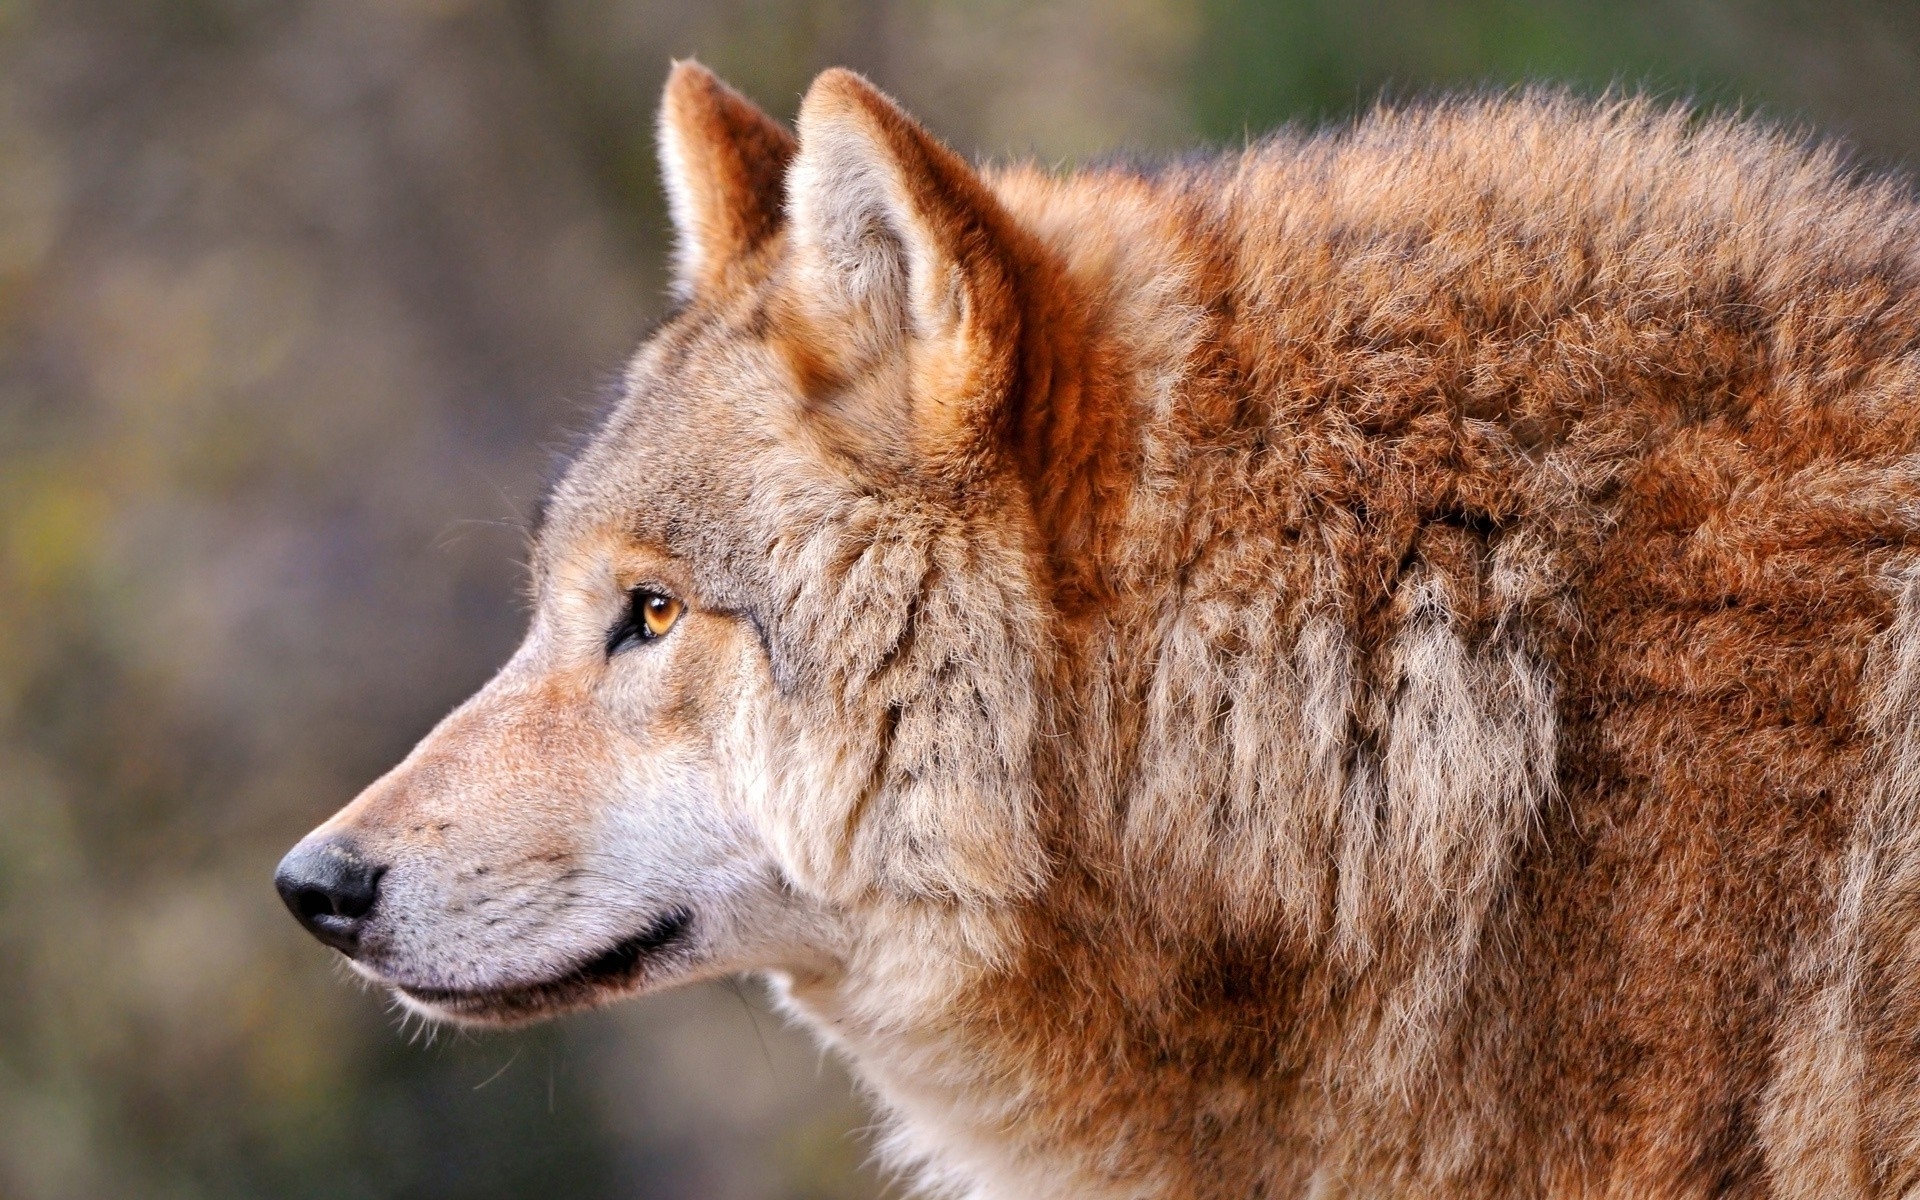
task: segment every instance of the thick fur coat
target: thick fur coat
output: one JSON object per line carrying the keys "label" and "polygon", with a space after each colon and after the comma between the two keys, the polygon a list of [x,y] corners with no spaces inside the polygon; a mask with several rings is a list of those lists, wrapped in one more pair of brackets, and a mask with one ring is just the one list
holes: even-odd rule
{"label": "thick fur coat", "polygon": [[[1151,170],[968,166],[856,75],[829,71],[805,97],[795,137],[693,63],[669,81],[661,124],[682,305],[633,360],[627,397],[554,492],[536,547],[534,628],[503,674],[288,859],[288,900],[364,971],[430,1014],[510,1021],[716,973],[766,971],[793,1012],[844,1053],[889,1118],[891,1157],[929,1194],[987,1198],[1882,1196],[1920,1188],[1920,219],[1909,192],[1760,126],[1629,99],[1592,103],[1549,93],[1384,109],[1335,132],[1275,135],[1238,153]],[[378,904],[354,913],[294,857],[323,852],[377,880]]]}

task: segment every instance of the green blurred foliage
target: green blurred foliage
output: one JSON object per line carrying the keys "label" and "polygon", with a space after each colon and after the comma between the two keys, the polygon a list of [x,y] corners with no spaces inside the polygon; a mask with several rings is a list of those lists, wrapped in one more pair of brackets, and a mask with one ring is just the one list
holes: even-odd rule
{"label": "green blurred foliage", "polygon": [[769,1013],[753,987],[695,989],[525,1033],[478,1037],[406,1029],[284,917],[267,881],[283,848],[388,765],[511,650],[519,630],[524,515],[558,449],[590,422],[626,351],[660,310],[663,215],[651,145],[653,101],[671,55],[698,55],[785,116],[817,69],[839,62],[867,71],[963,148],[1053,161],[1239,141],[1281,121],[1337,118],[1387,95],[1541,79],[1738,103],[1849,135],[1871,161],[1899,165],[1920,152],[1920,21],[1912,4],[1600,0],[822,0],[0,0],[0,1196],[30,1200],[166,1197],[677,1197],[820,1200],[878,1195],[860,1110],[842,1073]]}
{"label": "green blurred foliage", "polygon": [[1229,143],[1284,122],[1340,118],[1385,97],[1395,99],[1547,81],[1588,91],[1637,90],[1711,107],[1738,107],[1845,135],[1887,162],[1905,162],[1920,143],[1920,110],[1912,90],[1920,78],[1920,6],[1898,0],[1827,3],[1803,0],[1213,0],[1200,0],[1202,30],[1192,57],[1192,110],[1201,132]]}

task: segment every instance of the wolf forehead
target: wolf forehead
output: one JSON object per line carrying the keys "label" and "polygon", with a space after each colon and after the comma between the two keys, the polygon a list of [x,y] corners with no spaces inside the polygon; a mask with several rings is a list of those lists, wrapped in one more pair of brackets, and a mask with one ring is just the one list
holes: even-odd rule
{"label": "wolf forehead", "polygon": [[[682,311],[668,318],[637,351],[627,369],[619,395],[594,432],[563,465],[535,508],[536,571],[551,566],[551,558],[582,539],[620,535],[665,555],[708,563],[735,555],[758,478],[766,473],[790,399],[769,349],[712,314]],[[706,535],[723,524],[731,534],[725,540]]]}

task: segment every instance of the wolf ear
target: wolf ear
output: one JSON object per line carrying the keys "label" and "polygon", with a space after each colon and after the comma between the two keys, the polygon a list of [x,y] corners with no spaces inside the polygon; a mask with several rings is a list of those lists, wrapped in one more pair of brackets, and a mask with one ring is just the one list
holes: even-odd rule
{"label": "wolf ear", "polygon": [[659,155],[676,239],[674,291],[683,300],[721,288],[731,268],[778,229],[782,218],[782,182],[795,148],[793,136],[780,124],[696,61],[682,60],[673,64],[664,91],[658,122]]}
{"label": "wolf ear", "polygon": [[[805,360],[795,364],[805,392],[839,392],[837,406],[869,439],[889,443],[920,461],[970,456],[999,411],[1013,383],[1021,324],[1011,256],[1013,223],[973,169],[858,74],[837,68],[820,74],[803,99],[798,118],[799,151],[787,178],[791,265],[788,296],[807,330]],[[864,393],[853,382],[889,370],[888,384]]]}

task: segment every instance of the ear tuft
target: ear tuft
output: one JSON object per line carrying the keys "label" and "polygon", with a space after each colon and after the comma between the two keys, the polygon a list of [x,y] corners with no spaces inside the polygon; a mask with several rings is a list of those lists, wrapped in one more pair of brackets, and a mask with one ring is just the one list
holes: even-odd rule
{"label": "ear tuft", "polygon": [[676,234],[675,293],[683,300],[722,289],[734,267],[781,227],[783,178],[796,149],[794,139],[786,129],[696,61],[680,59],[672,67],[664,91],[658,122],[659,151],[669,207]]}

